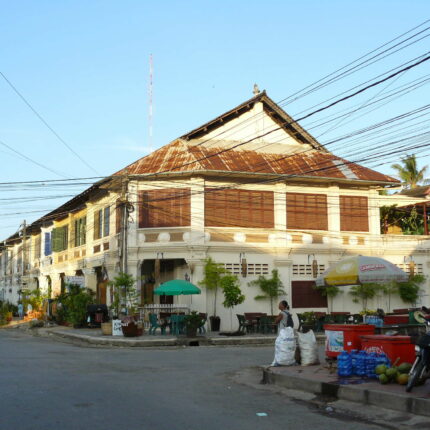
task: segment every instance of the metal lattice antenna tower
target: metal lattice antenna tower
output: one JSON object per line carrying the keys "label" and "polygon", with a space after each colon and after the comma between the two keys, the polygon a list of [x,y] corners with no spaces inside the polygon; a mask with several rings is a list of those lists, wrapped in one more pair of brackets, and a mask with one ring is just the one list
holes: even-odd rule
{"label": "metal lattice antenna tower", "polygon": [[152,54],[150,54],[149,63],[149,76],[148,97],[148,101],[149,105],[148,112],[148,117],[149,137],[149,152],[151,153],[153,150],[153,59]]}

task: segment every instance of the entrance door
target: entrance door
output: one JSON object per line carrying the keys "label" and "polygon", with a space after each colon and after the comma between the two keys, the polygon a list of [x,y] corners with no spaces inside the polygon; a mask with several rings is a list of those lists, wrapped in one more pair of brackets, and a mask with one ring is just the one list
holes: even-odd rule
{"label": "entrance door", "polygon": [[100,304],[106,304],[106,300],[107,282],[109,281],[102,281],[97,283],[97,303]]}
{"label": "entrance door", "polygon": [[106,296],[108,280],[104,279],[102,267],[100,266],[95,268],[96,275],[97,281],[96,295],[97,303],[100,304],[106,304]]}

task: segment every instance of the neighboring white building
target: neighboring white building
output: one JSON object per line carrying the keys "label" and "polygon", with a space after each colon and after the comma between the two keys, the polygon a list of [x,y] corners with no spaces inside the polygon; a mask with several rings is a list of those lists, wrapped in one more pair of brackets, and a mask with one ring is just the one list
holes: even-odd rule
{"label": "neighboring white building", "polygon": [[[59,292],[65,276],[84,275],[89,287],[96,289],[100,301],[109,301],[109,290],[106,286],[106,272],[110,279],[126,265],[127,271],[136,277],[143,302],[149,303],[160,300],[151,293],[155,284],[171,279],[186,278],[197,284],[202,278],[205,257],[211,257],[239,277],[246,300],[234,312],[270,312],[269,303],[253,300],[261,292],[247,283],[260,275],[270,275],[273,269],[278,269],[293,312],[328,309],[326,301],[313,287],[312,265],[317,263],[319,272],[348,255],[360,254],[381,256],[408,270],[410,261],[414,260],[417,273],[429,274],[428,257],[430,241],[427,236],[381,235],[379,207],[396,203],[414,204],[425,200],[406,196],[379,196],[378,189],[400,185],[395,179],[337,157],[322,146],[263,92],[244,103],[139,160],[95,185],[31,226],[29,230],[33,252],[27,259],[29,284]],[[19,281],[10,262],[19,254],[21,239],[16,236],[9,239],[0,256],[0,289],[6,297],[15,300]],[[203,290],[201,295],[173,298],[202,312],[213,313],[213,295]],[[354,304],[346,288],[332,303],[335,311],[358,311],[361,305]],[[219,293],[217,311],[225,328],[229,327],[229,311],[222,307],[223,296]],[[52,253],[47,252],[46,243],[52,231],[57,241]],[[386,298],[379,296],[371,306],[387,308]],[[429,305],[427,282],[422,302]],[[392,300],[392,308],[405,307],[399,300]]]}

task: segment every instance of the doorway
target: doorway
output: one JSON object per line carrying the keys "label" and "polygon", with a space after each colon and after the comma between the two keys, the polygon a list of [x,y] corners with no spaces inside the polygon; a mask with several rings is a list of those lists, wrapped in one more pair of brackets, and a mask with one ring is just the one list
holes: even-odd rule
{"label": "doorway", "polygon": [[104,272],[101,265],[95,268],[95,269],[97,280],[96,298],[97,304],[106,304],[106,296],[108,280],[104,275]]}
{"label": "doorway", "polygon": [[[154,288],[163,283],[175,279],[184,279],[184,274],[187,266],[185,259],[159,259],[159,273],[156,269],[156,259],[151,259],[149,260],[145,260],[141,266],[141,277],[142,281],[141,294],[141,300],[142,304],[154,304]],[[173,304],[174,297],[163,295],[159,297],[159,304]]]}

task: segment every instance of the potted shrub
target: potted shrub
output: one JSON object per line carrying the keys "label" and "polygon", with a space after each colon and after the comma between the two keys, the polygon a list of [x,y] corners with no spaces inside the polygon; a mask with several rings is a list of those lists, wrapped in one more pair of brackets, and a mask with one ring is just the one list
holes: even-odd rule
{"label": "potted shrub", "polygon": [[220,318],[216,315],[217,295],[218,290],[222,277],[227,273],[225,269],[220,264],[216,262],[210,257],[205,260],[204,273],[204,278],[198,284],[214,292],[214,300],[213,315],[209,317],[211,329],[211,331],[219,331],[220,327]]}
{"label": "potted shrub", "polygon": [[86,319],[87,317],[87,306],[94,303],[94,292],[87,288],[82,288],[78,285],[70,285],[69,287],[70,291],[62,301],[63,305],[65,308],[66,320],[76,328],[84,327],[87,323]]}
{"label": "potted shrub", "polygon": [[301,327],[302,328],[302,332],[306,333],[310,330],[314,330],[317,322],[317,318],[315,312],[311,311],[307,312],[302,313],[303,321]]}
{"label": "potted shrub", "polygon": [[197,329],[202,325],[203,321],[201,316],[196,311],[192,311],[190,314],[185,316],[183,321],[185,329],[186,335],[188,337],[196,337],[197,335]]}
{"label": "potted shrub", "polygon": [[135,288],[134,289],[135,280],[132,275],[120,272],[110,284],[113,289],[113,301],[111,305],[111,309],[114,317],[119,318],[120,310],[123,309],[125,314],[121,319],[121,325],[124,336],[129,337],[133,337],[141,335],[143,332],[143,326],[138,323],[138,318],[136,317],[138,294]]}

